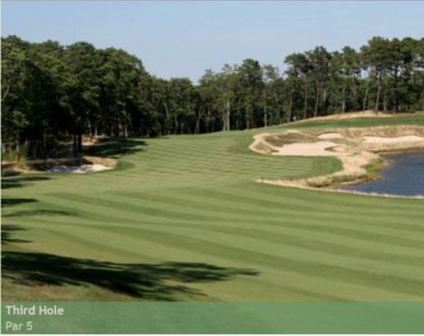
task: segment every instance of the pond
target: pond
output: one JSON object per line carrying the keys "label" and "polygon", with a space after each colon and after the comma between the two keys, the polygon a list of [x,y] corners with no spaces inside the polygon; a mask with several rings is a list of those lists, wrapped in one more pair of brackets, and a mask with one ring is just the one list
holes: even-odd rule
{"label": "pond", "polygon": [[404,154],[400,154],[385,156],[389,164],[381,173],[382,178],[378,180],[359,184],[342,186],[340,189],[364,192],[410,196],[424,195],[424,153],[408,153]]}

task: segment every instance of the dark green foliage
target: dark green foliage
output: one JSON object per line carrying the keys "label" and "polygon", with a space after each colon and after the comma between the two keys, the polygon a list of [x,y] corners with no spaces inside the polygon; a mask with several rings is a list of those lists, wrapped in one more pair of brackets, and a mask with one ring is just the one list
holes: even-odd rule
{"label": "dark green foliage", "polygon": [[245,59],[240,66],[225,65],[220,73],[207,70],[196,86],[187,78],[160,79],[148,74],[139,58],[117,48],[97,49],[85,41],[62,47],[58,42],[28,43],[13,35],[2,39],[2,151],[5,159],[27,155],[33,158],[50,156],[60,141],[72,143],[73,155],[77,156],[81,153],[83,136],[103,135],[116,137],[143,136],[155,137],[170,134],[192,134],[267,126],[306,118],[343,112],[369,109],[398,112],[424,110],[424,39],[386,39],[376,36],[358,51],[348,47],[332,53],[321,46],[304,53],[294,53],[285,58],[287,69],[283,74],[274,66],[261,64],[253,59]]}

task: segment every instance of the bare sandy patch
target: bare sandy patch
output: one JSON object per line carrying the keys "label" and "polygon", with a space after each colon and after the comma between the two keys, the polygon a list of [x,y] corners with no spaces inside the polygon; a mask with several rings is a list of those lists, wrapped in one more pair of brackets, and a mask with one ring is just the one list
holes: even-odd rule
{"label": "bare sandy patch", "polygon": [[103,171],[111,170],[115,168],[117,163],[116,159],[91,156],[85,156],[81,157],[76,157],[52,159],[48,159],[30,160],[25,162],[25,165],[20,165],[16,162],[7,164],[8,165],[2,163],[2,171],[5,172],[30,173],[36,173],[45,172],[69,174],[72,173],[80,174],[87,173],[93,173]]}
{"label": "bare sandy patch", "polygon": [[61,165],[52,167],[49,171],[53,173],[60,173],[71,174],[69,173],[80,174],[98,172],[112,169],[112,167],[107,167],[103,165],[99,164],[82,164],[84,165],[75,166],[71,166]]}
{"label": "bare sandy patch", "polygon": [[317,136],[318,139],[326,140],[327,139],[341,139],[344,137],[341,134],[332,132],[333,133],[324,133]]}
{"label": "bare sandy patch", "polygon": [[407,143],[414,142],[419,142],[424,140],[424,137],[412,135],[408,135],[410,136],[404,136],[391,138],[381,137],[365,136],[363,140],[367,143],[378,144],[389,144],[407,142]]}
{"label": "bare sandy patch", "polygon": [[411,149],[420,149],[424,150],[424,136],[420,135],[410,135],[390,137],[368,136],[363,138],[361,146],[366,150],[374,152],[392,152],[396,151],[398,152],[407,151]]}
{"label": "bare sandy patch", "polygon": [[117,164],[117,160],[110,158],[106,158],[91,156],[84,156],[83,160],[85,163],[77,165],[59,165],[51,167],[48,171],[55,173],[73,173],[77,174],[92,173],[110,170],[114,168]]}
{"label": "bare sandy patch", "polygon": [[337,152],[331,151],[330,149],[338,145],[334,143],[327,141],[320,141],[322,142],[308,143],[298,143],[285,145],[279,148],[271,154],[273,155],[296,156],[337,156]]}
{"label": "bare sandy patch", "polygon": [[117,162],[117,160],[112,158],[103,157],[89,156],[84,156],[83,159],[91,163],[92,164],[102,165],[108,168],[113,168],[116,166]]}

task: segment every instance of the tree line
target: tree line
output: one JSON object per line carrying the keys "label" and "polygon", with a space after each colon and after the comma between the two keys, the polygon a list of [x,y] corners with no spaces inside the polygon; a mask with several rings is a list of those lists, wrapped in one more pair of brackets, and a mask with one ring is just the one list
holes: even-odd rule
{"label": "tree line", "polygon": [[378,111],[404,112],[424,110],[424,39],[389,39],[374,37],[358,50],[348,47],[332,52],[321,46],[302,53],[292,53],[283,60],[286,69],[283,73],[274,65],[261,65],[256,59],[246,59],[239,65],[225,65],[219,73],[207,69],[197,85],[187,78],[160,79],[148,73],[139,58],[117,48],[98,49],[86,42],[79,42],[66,46],[50,40],[42,43],[31,43],[14,36],[2,38],[2,77],[1,86],[3,150],[17,150],[25,144],[26,155],[32,158],[46,157],[60,142],[72,139],[74,155],[82,152],[82,139],[84,135],[94,136],[101,135],[121,137],[136,136],[160,136],[170,134],[187,134],[246,129],[272,125],[329,114],[370,109]]}

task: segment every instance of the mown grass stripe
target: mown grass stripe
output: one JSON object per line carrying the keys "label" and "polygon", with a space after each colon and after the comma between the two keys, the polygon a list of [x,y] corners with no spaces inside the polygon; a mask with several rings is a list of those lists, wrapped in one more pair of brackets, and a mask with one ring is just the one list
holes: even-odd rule
{"label": "mown grass stripe", "polygon": [[[339,294],[334,290],[335,280],[337,284],[337,288],[351,288],[348,290],[355,293],[369,287],[359,284],[340,281],[339,279],[332,279],[324,277],[323,278],[307,277],[301,272],[293,272],[293,270],[282,267],[275,267],[278,265],[274,262],[267,264],[259,261],[255,258],[254,262],[249,262],[246,266],[256,266],[260,265],[261,269],[268,269],[273,270],[278,274],[282,274],[286,277],[293,277],[299,279],[296,281],[291,281],[291,283],[297,283],[298,280],[307,282],[312,281],[307,288],[313,288],[314,283],[321,283],[323,292],[313,292],[318,296],[331,296],[335,299],[339,300],[343,300],[347,299],[351,300],[355,300],[355,296],[345,297],[337,295]],[[212,260],[228,260],[227,256],[222,257],[220,253],[211,255],[208,247],[207,249],[200,251],[196,251],[198,256],[207,256],[208,259],[212,257]],[[185,255],[193,255],[189,244],[186,243],[172,247],[178,252],[185,251]],[[169,247],[169,242],[160,241],[153,239],[149,234],[149,237],[140,237],[141,242],[145,241],[151,243],[156,243],[165,247]],[[376,288],[373,294],[377,297],[385,297],[388,293],[385,288]],[[394,297],[398,297],[404,300],[413,298],[414,297],[404,293],[393,293]],[[135,239],[131,235],[123,234],[120,232],[116,232],[117,237],[123,236],[129,239]],[[230,261],[232,260],[241,262],[238,256],[234,259],[232,254]],[[267,278],[267,282],[270,281],[276,283],[271,279]],[[71,236],[75,233],[71,231]],[[61,235],[59,231],[57,235]],[[172,258],[172,254],[168,256]],[[155,250],[158,251],[157,247]]]}
{"label": "mown grass stripe", "polygon": [[[231,259],[243,258],[247,256],[252,256],[257,262],[282,268],[286,270],[306,276],[316,277],[326,279],[337,279],[344,282],[362,285],[366,287],[375,288],[382,288],[391,291],[418,296],[424,299],[424,293],[421,291],[424,285],[424,281],[396,275],[384,274],[380,274],[365,270],[353,270],[347,267],[338,266],[312,262],[272,255],[257,251],[253,253],[247,249],[233,247],[199,238],[194,239],[178,234],[160,231],[150,230],[143,229],[143,234],[148,235],[143,238],[157,242],[175,241],[174,245],[189,247],[197,252],[202,250],[218,255],[226,254],[231,256]],[[116,227],[111,231],[122,232],[126,230],[121,227]],[[109,232],[112,227],[108,227]]]}
{"label": "mown grass stripe", "polygon": [[[298,211],[287,206],[283,206],[278,209],[274,208],[255,208],[250,204],[229,199],[224,202],[222,198],[216,197],[212,195],[202,195],[201,197],[191,198],[187,194],[187,197],[181,197],[181,193],[178,195],[168,193],[167,195],[159,194],[130,193],[118,192],[115,194],[120,196],[120,199],[132,202],[139,200],[144,202],[157,203],[158,207],[166,205],[186,209],[192,213],[202,212],[205,213],[221,213],[222,217],[229,218],[238,217],[263,218],[267,218],[275,220],[279,219],[283,220],[287,216],[298,215]],[[405,232],[410,231],[416,238],[416,234],[424,233],[424,226],[419,225],[421,222],[421,217],[417,218],[416,225],[405,223],[399,224],[399,220],[389,215],[382,217],[375,218],[363,213],[357,215],[352,219],[350,214],[345,212],[341,213],[325,212],[314,212],[312,216],[304,216],[305,220],[323,219],[329,221],[336,218],[340,221],[337,225],[344,225],[347,221],[349,225],[356,225],[368,227],[377,226],[380,231],[382,227],[386,229],[394,229],[397,234],[401,234]],[[114,194],[113,199],[117,197]],[[411,217],[407,219],[411,221]]]}
{"label": "mown grass stripe", "polygon": [[[308,232],[321,232],[337,236],[353,238],[377,244],[383,244],[422,250],[424,243],[422,240],[408,238],[404,238],[384,233],[379,233],[345,227],[341,227],[314,222],[310,223],[304,223],[304,219],[300,218],[296,218],[288,219],[283,222],[280,220],[275,221],[268,219],[265,224],[269,225],[282,226]],[[118,222],[123,222],[129,219],[128,215],[132,213],[142,215],[139,219],[140,223],[145,218],[155,218],[166,219],[169,221],[175,220],[176,218],[183,219],[190,222],[199,222],[211,220],[207,216],[193,215],[188,213],[173,211],[162,211],[161,208],[155,208],[129,204],[120,202],[118,207],[114,207],[115,202],[107,201],[103,201],[82,197],[85,201],[81,201],[79,197],[75,198],[74,196],[68,195],[64,197],[67,201],[81,202],[85,203],[80,208],[87,207],[89,203],[91,210],[95,209],[114,208],[122,212],[122,216],[112,218]],[[237,223],[235,219],[229,220],[222,218],[214,219],[222,222]],[[246,218],[237,221],[244,223],[249,223],[252,221]],[[97,217],[93,211],[90,218]],[[132,220],[137,221],[133,216]]]}
{"label": "mown grass stripe", "polygon": [[[177,227],[191,228],[202,231],[206,231],[210,233],[219,232],[231,234],[234,237],[238,236],[258,240],[260,244],[271,242],[281,245],[281,250],[286,251],[288,247],[294,247],[297,249],[303,249],[309,253],[315,253],[322,256],[318,259],[326,260],[325,256],[336,256],[339,258],[347,258],[343,262],[348,262],[353,259],[360,261],[376,261],[385,265],[394,265],[399,272],[403,268],[417,268],[419,272],[424,271],[422,267],[424,256],[421,257],[413,255],[399,255],[391,253],[378,252],[367,249],[361,249],[349,246],[344,244],[307,238],[298,235],[253,229],[243,229],[226,226],[209,226],[205,228],[198,226],[195,228],[191,225],[174,225],[150,222],[135,226],[126,224],[119,226],[128,229],[134,229],[134,232],[140,230],[141,234],[144,227],[151,228],[163,227],[168,231]],[[50,227],[60,225],[74,226],[74,223],[56,223],[53,221],[39,220],[37,227]],[[106,230],[108,226],[117,227],[113,224],[105,224],[101,222],[94,223],[90,222],[83,225],[86,228],[97,228],[102,227]]]}

